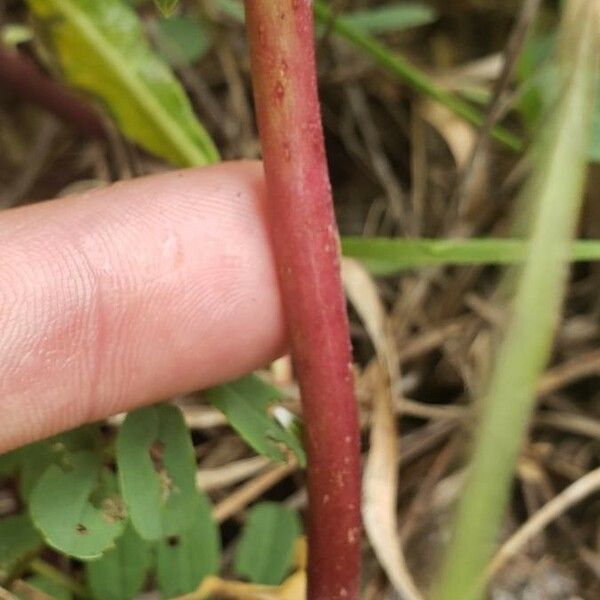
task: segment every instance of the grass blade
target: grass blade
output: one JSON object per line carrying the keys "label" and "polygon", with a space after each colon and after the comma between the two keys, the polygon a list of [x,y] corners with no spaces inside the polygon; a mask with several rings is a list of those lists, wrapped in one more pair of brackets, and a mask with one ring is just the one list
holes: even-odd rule
{"label": "grass blade", "polygon": [[419,2],[402,2],[350,12],[341,17],[350,24],[368,34],[377,34],[401,31],[429,24],[437,20],[437,13],[430,5]]}
{"label": "grass blade", "polygon": [[594,95],[600,10],[596,0],[571,0],[566,6],[561,33],[561,51],[558,65],[563,78],[563,93],[537,141],[534,172],[524,191],[523,200],[531,209],[530,233],[523,267],[518,280],[511,321],[498,355],[485,400],[481,422],[477,435],[469,478],[458,512],[455,531],[449,549],[442,578],[434,596],[435,600],[475,600],[483,597],[482,575],[494,547],[507,502],[516,461],[534,404],[536,383],[549,355],[566,283],[566,257],[581,203]]}
{"label": "grass blade", "polygon": [[[394,53],[384,44],[371,35],[353,18],[352,13],[337,16],[323,0],[315,0],[314,5],[315,16],[318,23],[331,28],[333,32],[367,54],[382,68],[394,77],[407,84],[417,92],[429,97],[450,109],[457,115],[476,126],[481,126],[485,119],[481,112],[468,102],[438,86],[427,74],[398,53]],[[492,137],[513,151],[520,151],[524,148],[522,142],[515,134],[498,125],[490,131]],[[239,9],[240,3],[235,0],[215,0],[216,5],[226,15],[239,21],[243,21],[244,15]]]}
{"label": "grass blade", "polygon": [[[434,266],[475,265],[493,265],[511,264],[521,262],[526,257],[527,245],[526,240],[489,238],[483,239],[400,239],[384,238],[344,237],[341,242],[344,256],[360,260],[373,275],[386,276],[394,275],[406,270]],[[593,261],[600,260],[600,240],[579,240],[572,243],[564,258],[574,261]]]}
{"label": "grass blade", "polygon": [[[365,52],[381,67],[391,74],[409,85],[418,92],[428,96],[451,110],[457,115],[476,126],[481,126],[484,121],[484,116],[470,104],[454,94],[447,91],[440,87],[420,69],[398,53],[392,53],[385,45],[370,35],[364,32],[347,19],[337,17],[323,0],[315,0],[314,7],[317,18],[321,23],[329,24],[334,32]],[[523,145],[520,139],[509,131],[501,127],[495,127],[491,132],[491,136],[513,151],[520,151]]]}

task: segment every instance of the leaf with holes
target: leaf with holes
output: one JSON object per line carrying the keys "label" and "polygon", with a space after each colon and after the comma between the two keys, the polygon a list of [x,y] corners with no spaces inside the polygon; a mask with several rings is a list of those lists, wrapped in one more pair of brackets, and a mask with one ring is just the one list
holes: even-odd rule
{"label": "leaf with holes", "polygon": [[40,550],[43,545],[43,541],[40,535],[34,527],[28,515],[22,514],[4,518],[0,520],[0,585],[7,578],[9,578],[14,570],[25,560]]}
{"label": "leaf with holes", "polygon": [[218,160],[218,153],[210,137],[196,117],[182,87],[166,63],[154,53],[145,39],[142,26],[134,10],[123,0],[27,0],[33,13],[46,27],[66,79],[75,86],[99,98],[106,106],[125,135],[151,152],[177,165],[187,166],[211,163]]}
{"label": "leaf with holes", "polygon": [[34,523],[48,544],[63,553],[79,559],[92,559],[98,557],[113,544],[115,539],[121,534],[123,527],[122,508],[118,498],[112,497],[107,491],[111,474],[103,467],[99,456],[90,452],[81,452],[72,455],[62,466],[53,464],[49,466],[34,487],[30,497],[30,512]]}
{"label": "leaf with holes", "polygon": [[270,408],[283,398],[283,394],[276,388],[264,382],[255,375],[249,375],[236,381],[207,390],[204,395],[213,403],[213,405],[224,413],[230,424],[255,451],[276,461],[285,462],[285,455],[280,448],[284,447],[293,451],[302,467],[306,462],[305,453],[299,439],[294,433],[281,426],[269,413]]}
{"label": "leaf with holes", "polygon": [[162,541],[158,547],[158,555],[157,576],[160,589],[164,597],[170,598],[191,592],[196,589],[206,576],[217,572],[219,566],[220,548],[219,530],[212,516],[211,506],[205,496],[198,494],[196,498],[196,504],[193,521],[187,529],[177,536],[171,536]]}
{"label": "leaf with holes", "polygon": [[116,448],[120,485],[134,527],[144,539],[152,541],[180,534],[186,530],[193,521],[197,505],[197,497],[195,484],[196,462],[189,432],[179,409],[171,405],[158,405],[130,413],[125,420],[118,436]]}
{"label": "leaf with holes", "polygon": [[276,503],[264,502],[255,506],[249,511],[247,520],[237,550],[234,566],[236,573],[241,576],[248,578],[251,582],[268,585],[279,585],[284,579],[292,567],[294,544],[301,532],[301,527],[299,517],[295,511]]}
{"label": "leaf with holes", "polygon": [[141,538],[130,523],[125,528],[124,533],[116,541],[115,547],[104,554],[100,559],[88,562],[85,567],[88,584],[93,596],[99,600],[130,600],[137,596],[143,588],[147,575],[152,563],[152,546]]}

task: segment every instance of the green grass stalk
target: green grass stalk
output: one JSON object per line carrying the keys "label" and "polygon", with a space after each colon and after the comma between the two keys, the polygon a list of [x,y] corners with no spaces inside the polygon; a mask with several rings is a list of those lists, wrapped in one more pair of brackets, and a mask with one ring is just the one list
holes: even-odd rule
{"label": "green grass stalk", "polygon": [[566,286],[568,249],[573,235],[581,204],[598,63],[600,8],[598,0],[569,0],[566,4],[561,30],[561,43],[557,66],[563,78],[562,95],[547,120],[535,147],[534,172],[524,192],[524,200],[531,208],[530,234],[523,267],[518,279],[511,321],[500,349],[482,408],[482,417],[477,433],[468,482],[458,509],[456,525],[440,580],[433,593],[434,600],[478,600],[484,596],[483,578],[485,569],[496,544],[509,496],[516,462],[534,406],[536,383],[548,360]]}

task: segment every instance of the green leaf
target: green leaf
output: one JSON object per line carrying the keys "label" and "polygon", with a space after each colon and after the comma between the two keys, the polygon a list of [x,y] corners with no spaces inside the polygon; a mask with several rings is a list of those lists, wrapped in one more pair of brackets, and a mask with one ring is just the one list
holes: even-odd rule
{"label": "green leaf", "polygon": [[180,411],[174,406],[165,404],[142,409],[131,413],[127,416],[118,436],[116,449],[119,477],[124,500],[129,510],[131,520],[138,533],[146,540],[157,540],[183,533],[193,520],[197,506],[197,497],[195,483],[196,465],[194,452],[189,433]]}
{"label": "green leaf", "polygon": [[[518,108],[528,125],[532,128],[545,125],[541,120],[543,116],[557,100],[561,82],[560,76],[552,60],[556,47],[557,39],[555,31],[534,34],[528,41],[519,60],[517,73],[521,82],[522,88],[519,95]],[[596,94],[596,101],[592,123],[588,159],[593,162],[600,162],[600,82]]]}
{"label": "green leaf", "polygon": [[9,477],[15,474],[20,465],[20,451],[16,450],[11,452],[0,455],[0,481],[5,478]]}
{"label": "green leaf", "polygon": [[[360,260],[373,274],[383,276],[393,275],[405,270],[442,265],[512,264],[522,261],[526,257],[527,244],[526,240],[510,239],[449,239],[445,240],[429,239],[405,239],[346,237],[342,239],[343,256]],[[600,240],[580,240],[573,242],[570,246],[569,258],[574,261],[589,261],[600,260]]]}
{"label": "green leaf", "polygon": [[214,0],[215,4],[222,13],[231,18],[239,22],[243,23],[245,20],[245,13],[243,3],[239,0]]}
{"label": "green leaf", "polygon": [[340,18],[365,33],[375,34],[401,31],[429,24],[437,20],[437,13],[431,6],[420,2],[403,2],[346,13]]}
{"label": "green leaf", "polygon": [[589,159],[594,162],[600,163],[600,84],[599,84],[596,96],[597,99],[592,123],[591,137],[591,141],[589,149]]}
{"label": "green leaf", "polygon": [[162,19],[157,22],[155,38],[157,47],[162,56],[172,65],[176,67],[188,66],[196,62],[210,49],[212,42],[210,32],[203,22],[184,16],[177,16],[169,19]]}
{"label": "green leaf", "polygon": [[54,600],[71,600],[72,596],[71,592],[55,582],[41,575],[36,575],[29,577],[25,580],[27,584],[33,588],[42,592]]}
{"label": "green leaf", "polygon": [[30,498],[30,511],[34,524],[42,534],[48,544],[63,553],[76,558],[91,559],[98,557],[106,550],[112,546],[115,539],[121,534],[123,527],[122,510],[118,501],[107,493],[110,486],[110,473],[104,469],[98,456],[90,452],[81,452],[72,455],[61,467],[51,463],[32,490]]}
{"label": "green leaf", "polygon": [[130,522],[125,528],[124,533],[116,541],[115,548],[108,551],[99,559],[86,563],[85,567],[88,583],[93,596],[99,600],[130,600],[136,597],[142,590],[152,562],[152,546],[138,535]]}
{"label": "green leaf", "polygon": [[269,585],[279,585],[292,568],[294,544],[301,532],[300,519],[295,511],[276,503],[264,502],[256,505],[248,512],[247,521],[241,536],[236,555],[234,565],[235,572],[239,575],[247,578],[253,583]]}
{"label": "green leaf", "polygon": [[32,491],[39,479],[50,465],[59,463],[60,459],[59,455],[53,451],[52,445],[48,440],[32,444],[21,449],[20,454],[21,469],[19,480],[19,490],[21,498],[28,503]]}
{"label": "green leaf", "polygon": [[258,453],[280,462],[285,461],[285,454],[280,450],[282,446],[286,447],[295,454],[302,467],[306,462],[305,453],[299,440],[294,433],[282,427],[269,413],[270,407],[283,398],[283,394],[276,388],[267,384],[255,375],[248,375],[236,381],[207,390],[205,395],[213,404],[217,408],[223,412],[231,425],[250,446]]}
{"label": "green leaf", "polygon": [[193,520],[188,528],[178,535],[169,537],[159,543],[158,550],[157,576],[160,589],[164,597],[170,598],[191,592],[196,589],[205,577],[218,571],[220,559],[220,545],[219,530],[212,516],[211,506],[205,496],[198,493],[196,497],[196,506]]}
{"label": "green leaf", "polygon": [[112,114],[123,133],[149,151],[175,164],[185,166],[207,164],[218,160],[218,153],[210,137],[196,118],[183,89],[167,65],[152,51],[144,37],[143,30],[134,10],[121,0],[27,0],[34,14],[46,24],[65,76],[70,83],[101,99]]}
{"label": "green leaf", "polygon": [[165,17],[171,16],[175,10],[180,0],[154,0],[157,7]]}
{"label": "green leaf", "polygon": [[34,527],[27,513],[4,518],[0,520],[0,583],[10,576],[15,569],[25,560],[29,558],[39,551],[43,545],[43,541],[40,535]]}
{"label": "green leaf", "polygon": [[19,477],[19,491],[22,499],[27,502],[32,489],[50,464],[55,464],[59,465],[69,460],[70,455],[83,450],[96,451],[100,448],[100,440],[99,429],[97,425],[88,425],[64,433],[49,439],[26,446],[16,451],[14,459],[18,463]]}

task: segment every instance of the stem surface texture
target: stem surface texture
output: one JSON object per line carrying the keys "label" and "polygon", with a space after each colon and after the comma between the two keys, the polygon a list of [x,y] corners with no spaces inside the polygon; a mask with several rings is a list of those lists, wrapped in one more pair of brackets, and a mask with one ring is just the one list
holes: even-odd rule
{"label": "stem surface texture", "polygon": [[314,44],[312,3],[308,0],[246,0],[246,18],[250,41],[254,92],[268,191],[268,211],[283,304],[289,331],[295,367],[301,388],[308,467],[307,475],[309,498],[308,534],[309,540],[308,599],[315,600],[357,599],[359,594],[360,554],[360,439],[352,373],[348,323],[339,267],[339,239],[335,222],[318,99]]}

